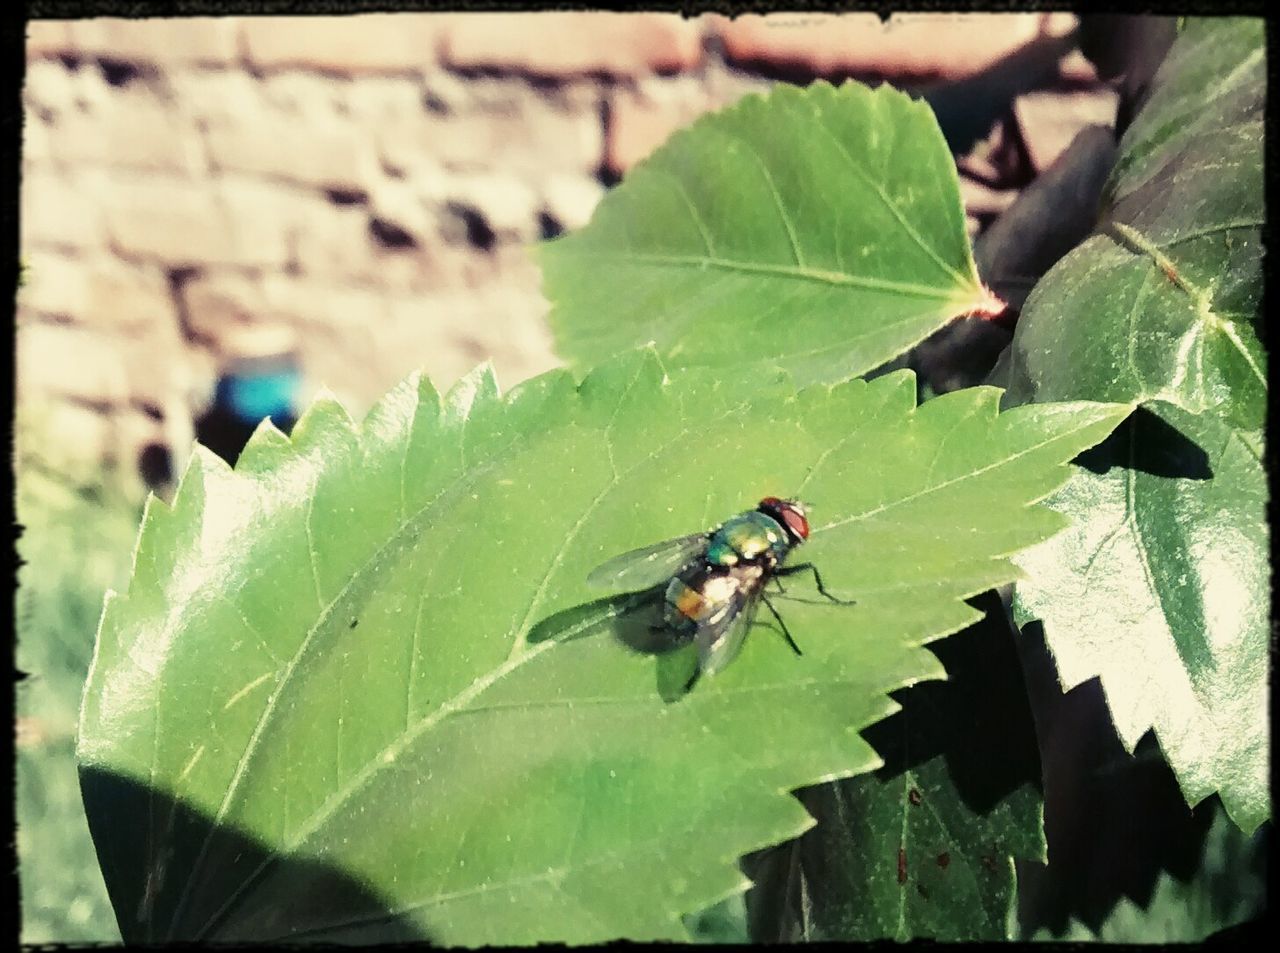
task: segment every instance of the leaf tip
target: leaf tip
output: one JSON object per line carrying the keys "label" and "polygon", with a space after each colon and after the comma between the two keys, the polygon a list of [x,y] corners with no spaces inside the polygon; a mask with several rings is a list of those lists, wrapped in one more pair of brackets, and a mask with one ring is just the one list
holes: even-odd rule
{"label": "leaf tip", "polygon": [[321,387],[286,437],[269,418],[264,418],[249,441],[256,441],[254,451],[246,461],[243,453],[235,468],[241,472],[247,472],[265,462],[267,458],[263,451],[269,449],[275,451],[274,457],[288,446],[301,453],[337,433],[355,435],[356,424],[344,405],[330,389]]}
{"label": "leaf tip", "polygon": [[275,457],[290,446],[290,438],[277,427],[269,417],[259,422],[245,444],[237,460],[235,469],[239,472],[250,472],[260,469],[262,465]]}
{"label": "leaf tip", "polygon": [[[329,387],[322,385],[316,392],[307,412],[324,413],[342,421],[348,427],[354,426],[354,422],[343,403]],[[271,418],[265,418],[263,424],[271,422]]]}
{"label": "leaf tip", "polygon": [[443,407],[447,416],[458,419],[467,419],[475,407],[495,400],[500,397],[500,390],[491,358],[475,366],[475,367],[461,378],[446,392],[443,402]]}
{"label": "leaf tip", "polygon": [[232,468],[227,462],[203,444],[195,443],[192,447],[192,451],[189,457],[187,467],[174,494],[173,503],[169,508],[178,509],[178,502],[183,496],[183,491],[189,480],[199,479],[208,473],[223,472],[230,473]]}
{"label": "leaf tip", "polygon": [[990,321],[997,321],[1005,317],[1009,311],[1009,305],[993,292],[986,284],[979,281],[980,298],[963,316],[969,316],[981,318]]}
{"label": "leaf tip", "polygon": [[871,379],[856,378],[834,385],[840,388],[850,388],[860,385],[869,388],[869,393],[877,393],[882,390],[886,393],[898,413],[912,414],[917,407],[917,399],[918,389],[916,372],[910,368],[899,368]]}

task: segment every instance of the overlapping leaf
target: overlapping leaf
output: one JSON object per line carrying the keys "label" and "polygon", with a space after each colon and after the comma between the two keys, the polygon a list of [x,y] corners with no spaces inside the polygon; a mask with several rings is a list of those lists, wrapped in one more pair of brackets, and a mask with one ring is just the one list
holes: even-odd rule
{"label": "overlapping leaf", "polygon": [[[186,475],[171,510],[153,502],[143,525],[128,593],[107,603],[84,703],[79,748],[86,808],[123,935],[128,939],[408,939],[470,944],[684,936],[679,916],[744,888],[736,856],[797,835],[812,822],[788,789],[874,769],[880,760],[855,732],[895,709],[885,693],[943,672],[921,643],[965,627],[976,615],[961,599],[1012,578],[1009,554],[1060,529],[1062,517],[1033,504],[1066,478],[1065,461],[1109,432],[1129,408],[1095,404],[1040,405],[996,415],[998,392],[984,387],[914,407],[914,379],[907,373],[797,393],[782,381],[742,401],[738,392],[693,374],[668,380],[653,356],[635,355],[593,373],[577,388],[563,371],[533,380],[502,400],[488,375],[471,376],[440,402],[426,383],[407,382],[355,427],[331,401],[314,405],[288,439],[261,429],[233,472],[201,452]],[[610,628],[575,625],[542,639],[558,618],[583,618],[588,569],[617,551],[712,524],[768,492],[796,492],[812,503],[815,531],[806,552],[857,606],[787,602],[787,621],[806,652],[799,660],[770,632],[756,631],[733,666],[675,699],[660,690],[664,662],[620,645]]]}
{"label": "overlapping leaf", "polygon": [[1268,815],[1267,650],[1269,587],[1265,473],[1261,461],[1261,431],[1266,399],[1266,358],[1259,334],[1261,283],[1263,40],[1261,20],[1190,22],[1157,75],[1152,96],[1123,139],[1107,217],[1097,233],[1051,271],[1029,298],[1003,370],[1010,402],[1091,398],[1146,401],[1144,410],[1051,503],[1075,519],[1074,529],[1019,559],[1029,576],[1016,590],[1020,616],[1041,618],[1066,688],[1099,674],[1125,745],[1130,748],[1152,726],[1191,803],[1217,790],[1233,819],[1250,831]]}
{"label": "overlapping leaf", "polygon": [[[1036,289],[1026,304],[1006,366],[1011,399],[1167,400],[1195,413],[1210,411],[1243,430],[1260,430],[1265,404],[1265,355],[1256,329],[1261,292],[1261,228],[1263,217],[1262,103],[1265,86],[1261,20],[1225,20],[1218,23],[1192,22],[1158,74],[1154,94],[1122,141],[1119,161],[1108,186],[1110,208],[1097,233],[1064,259]],[[1189,101],[1174,96],[1188,75],[1195,77],[1197,96]],[[1212,83],[1202,75],[1207,68],[1217,75]]]}
{"label": "overlapping leaf", "polygon": [[980,622],[934,649],[949,674],[947,681],[918,685],[899,694],[904,709],[863,733],[886,763],[876,773],[829,783],[802,792],[801,800],[819,823],[796,842],[777,849],[757,868],[747,868],[758,884],[747,897],[756,916],[756,938],[768,941],[897,939],[927,938],[953,941],[1006,940],[1015,893],[1014,858],[1044,860],[1045,852],[1037,743],[1017,652],[1000,599],[992,592],[972,604],[987,613]]}
{"label": "overlapping leaf", "polygon": [[869,371],[905,351],[958,315],[991,303],[977,276],[966,234],[954,163],[930,108],[891,88],[817,83],[804,90],[781,86],[764,99],[755,95],[680,132],[605,197],[588,226],[541,249],[547,294],[554,304],[551,319],[560,352],[582,367],[651,340],[672,364],[725,367],[734,364],[783,366],[798,383],[837,381]]}

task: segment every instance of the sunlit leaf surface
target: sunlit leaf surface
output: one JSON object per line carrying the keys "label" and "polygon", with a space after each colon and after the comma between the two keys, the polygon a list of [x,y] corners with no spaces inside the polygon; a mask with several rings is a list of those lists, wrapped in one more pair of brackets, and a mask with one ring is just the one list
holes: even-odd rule
{"label": "sunlit leaf surface", "polygon": [[899,355],[953,318],[989,302],[977,275],[966,234],[954,163],[930,108],[891,88],[817,83],[804,90],[780,86],[767,97],[753,96],[678,133],[602,201],[588,227],[542,248],[547,297],[555,304],[550,318],[561,352],[578,366],[586,366],[652,340],[668,363],[722,367],[735,364],[783,366],[801,383],[842,380],[868,371]]}
{"label": "sunlit leaf surface", "polygon": [[1231,817],[1249,832],[1268,816],[1267,644],[1270,595],[1266,489],[1261,433],[1266,401],[1266,356],[1260,335],[1263,198],[1262,110],[1265,88],[1262,20],[1190,21],[1156,77],[1154,93],[1121,142],[1121,156],[1110,186],[1110,206],[1098,232],[1052,270],[1027,301],[1007,360],[994,378],[1009,386],[1009,403],[1081,399],[1141,401],[1144,407],[1051,502],[1074,520],[1074,529],[1017,560],[1028,573],[1016,590],[1021,618],[1041,618],[1066,688],[1100,675],[1123,742],[1131,749],[1151,726],[1192,804],[1218,790]]}
{"label": "sunlit leaf surface", "polygon": [[[1086,403],[1035,406],[997,415],[998,390],[961,391],[917,408],[910,373],[796,392],[784,381],[758,388],[751,400],[698,374],[667,377],[652,353],[639,352],[593,373],[577,388],[566,371],[542,376],[501,399],[490,374],[473,374],[441,401],[426,383],[411,380],[387,396],[357,428],[331,400],[314,404],[288,439],[262,428],[232,471],[200,452],[169,509],[152,501],[141,533],[128,592],[107,602],[83,710],[78,752],[90,824],[125,939],[420,939],[467,944],[685,937],[681,916],[746,888],[737,856],[797,836],[813,822],[788,790],[877,768],[881,760],[856,732],[897,708],[886,692],[944,673],[923,643],[966,627],[978,614],[961,600],[1014,577],[1008,555],[1061,529],[1063,517],[1033,504],[1062,484],[1072,456],[1110,433],[1129,407]],[[680,653],[653,656],[627,647],[632,615],[596,602],[584,581],[592,566],[626,549],[710,526],[770,493],[797,494],[812,504],[814,533],[803,551],[856,606],[779,599],[803,658],[765,627],[752,633],[738,661],[685,694],[670,689]]]}

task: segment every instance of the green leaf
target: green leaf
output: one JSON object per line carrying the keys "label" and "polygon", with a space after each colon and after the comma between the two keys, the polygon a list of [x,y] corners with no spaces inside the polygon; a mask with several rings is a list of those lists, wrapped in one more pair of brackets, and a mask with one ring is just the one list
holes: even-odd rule
{"label": "green leaf", "polygon": [[[1260,232],[1263,219],[1262,109],[1265,84],[1261,20],[1231,19],[1212,22],[1195,21],[1177,41],[1157,76],[1154,94],[1121,141],[1120,157],[1109,184],[1110,206],[1098,233],[1066,257],[1033,291],[1020,318],[1007,369],[1011,399],[1166,400],[1194,413],[1211,411],[1242,429],[1260,429],[1266,401],[1265,355],[1257,330],[1262,285]],[[1195,85],[1192,100],[1181,88],[1189,81]]]}
{"label": "green leaf", "polygon": [[[1129,407],[1084,403],[1034,407],[997,415],[997,389],[960,391],[916,409],[910,373],[796,392],[784,382],[759,385],[750,399],[699,374],[668,377],[650,352],[598,369],[576,389],[567,371],[541,376],[502,400],[489,373],[469,376],[440,402],[426,382],[410,381],[387,396],[357,428],[333,401],[319,400],[286,438],[264,425],[232,471],[199,452],[169,509],[153,501],[143,522],[128,594],[108,600],[83,707],[79,752],[90,824],[125,939],[425,939],[468,944],[685,937],[680,917],[746,888],[736,857],[798,835],[812,822],[788,789],[874,769],[880,760],[855,732],[895,710],[886,692],[944,673],[922,643],[965,628],[977,614],[960,599],[1013,578],[1009,554],[1060,529],[1062,517],[1033,504],[1063,482],[1069,458],[1113,429]],[[662,690],[672,656],[630,651],[619,642],[651,621],[592,599],[584,580],[593,565],[632,547],[710,526],[769,493],[797,492],[812,504],[815,530],[805,550],[834,589],[856,594],[854,608],[815,600],[784,603],[803,658],[762,628],[734,664],[681,697]]]}
{"label": "green leaf", "polygon": [[[1113,173],[1111,193],[1121,197],[1144,191],[1186,161],[1178,156],[1188,148],[1209,145],[1225,132],[1245,132],[1258,123],[1265,98],[1265,83],[1258,82],[1265,69],[1262,18],[1230,18],[1198,19],[1189,22],[1161,64],[1150,97],[1125,133],[1121,146],[1122,154]],[[1217,154],[1236,158],[1219,149]]]}
{"label": "green leaf", "polygon": [[1261,461],[1261,429],[1266,403],[1266,355],[1260,337],[1262,182],[1262,105],[1265,91],[1262,20],[1228,19],[1189,22],[1158,73],[1150,101],[1126,133],[1110,187],[1111,206],[1101,230],[1056,266],[1029,297],[1006,359],[993,378],[1007,383],[1009,404],[1074,399],[1139,400],[1145,409],[1051,504],[1073,519],[1074,529],[1017,561],[1029,576],[1017,586],[1015,604],[1021,618],[1040,617],[1066,689],[1099,674],[1121,738],[1129,749],[1152,726],[1192,805],[1217,790],[1233,820],[1250,831],[1269,815],[1266,666],[1269,587],[1265,473]]}
{"label": "green leaf", "polygon": [[723,367],[736,364],[784,366],[799,384],[839,381],[874,369],[922,340],[956,316],[991,304],[972,260],[953,161],[930,108],[885,85],[873,90],[851,81],[838,88],[819,82],[803,90],[780,86],[767,97],[750,96],[728,110],[705,117],[676,135],[604,198],[587,228],[542,247],[540,256],[559,350],[579,368],[599,362],[627,348],[652,341],[670,364]]}
{"label": "green leaf", "polygon": [[1156,401],[1138,412],[1100,447],[1086,455],[1088,466],[1046,502],[1061,512],[1083,515],[1058,537],[1015,557],[1027,578],[1019,584],[1015,609],[1020,619],[1042,618],[1063,686],[1069,688],[1099,675],[1120,739],[1129,751],[1152,726],[1190,804],[1218,791],[1232,817],[1250,832],[1265,819],[1269,799],[1267,641],[1270,578],[1265,473],[1257,449],[1222,422]]}
{"label": "green leaf", "polygon": [[763,936],[758,917],[756,939],[768,941],[907,939],[922,937],[951,941],[1006,940],[1015,890],[1014,857],[1044,859],[1038,747],[1017,653],[1000,598],[989,593],[972,604],[986,614],[980,622],[934,649],[949,674],[947,681],[922,684],[897,694],[904,709],[863,734],[886,762],[877,772],[802,791],[801,801],[819,823],[796,842],[778,849],[784,858],[771,866],[784,891],[760,877],[748,899],[764,901],[753,905],[782,911]]}
{"label": "green leaf", "polygon": [[1023,859],[1017,863],[1019,936],[1029,937],[1046,928],[1058,934],[1066,930],[1071,917],[1095,930],[1101,927],[1123,896],[1143,907],[1151,898],[1159,875],[1165,871],[1185,882],[1196,872],[1214,813],[1223,810],[1216,796],[1189,810],[1175,775],[1160,750],[1154,734],[1149,731],[1130,754],[1116,734],[1101,685],[1096,678],[1064,694],[1060,689],[1057,672],[1044,641],[1043,626],[1037,621],[1023,628],[1017,645],[1024,664],[1043,766],[1045,827],[1049,864]]}

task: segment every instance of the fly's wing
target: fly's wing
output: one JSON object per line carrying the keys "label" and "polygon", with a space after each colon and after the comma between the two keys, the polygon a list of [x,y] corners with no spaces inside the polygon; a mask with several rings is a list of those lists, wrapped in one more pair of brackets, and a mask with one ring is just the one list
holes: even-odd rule
{"label": "fly's wing", "polygon": [[603,563],[588,575],[587,582],[591,587],[617,592],[638,591],[656,586],[668,580],[694,559],[700,557],[706,549],[709,537],[705,532],[666,541],[622,554]]}
{"label": "fly's wing", "polygon": [[758,593],[748,595],[740,592],[734,596],[730,610],[718,620],[699,628],[695,635],[701,671],[707,675],[713,675],[722,670],[736,658],[754,621],[759,604]]}

